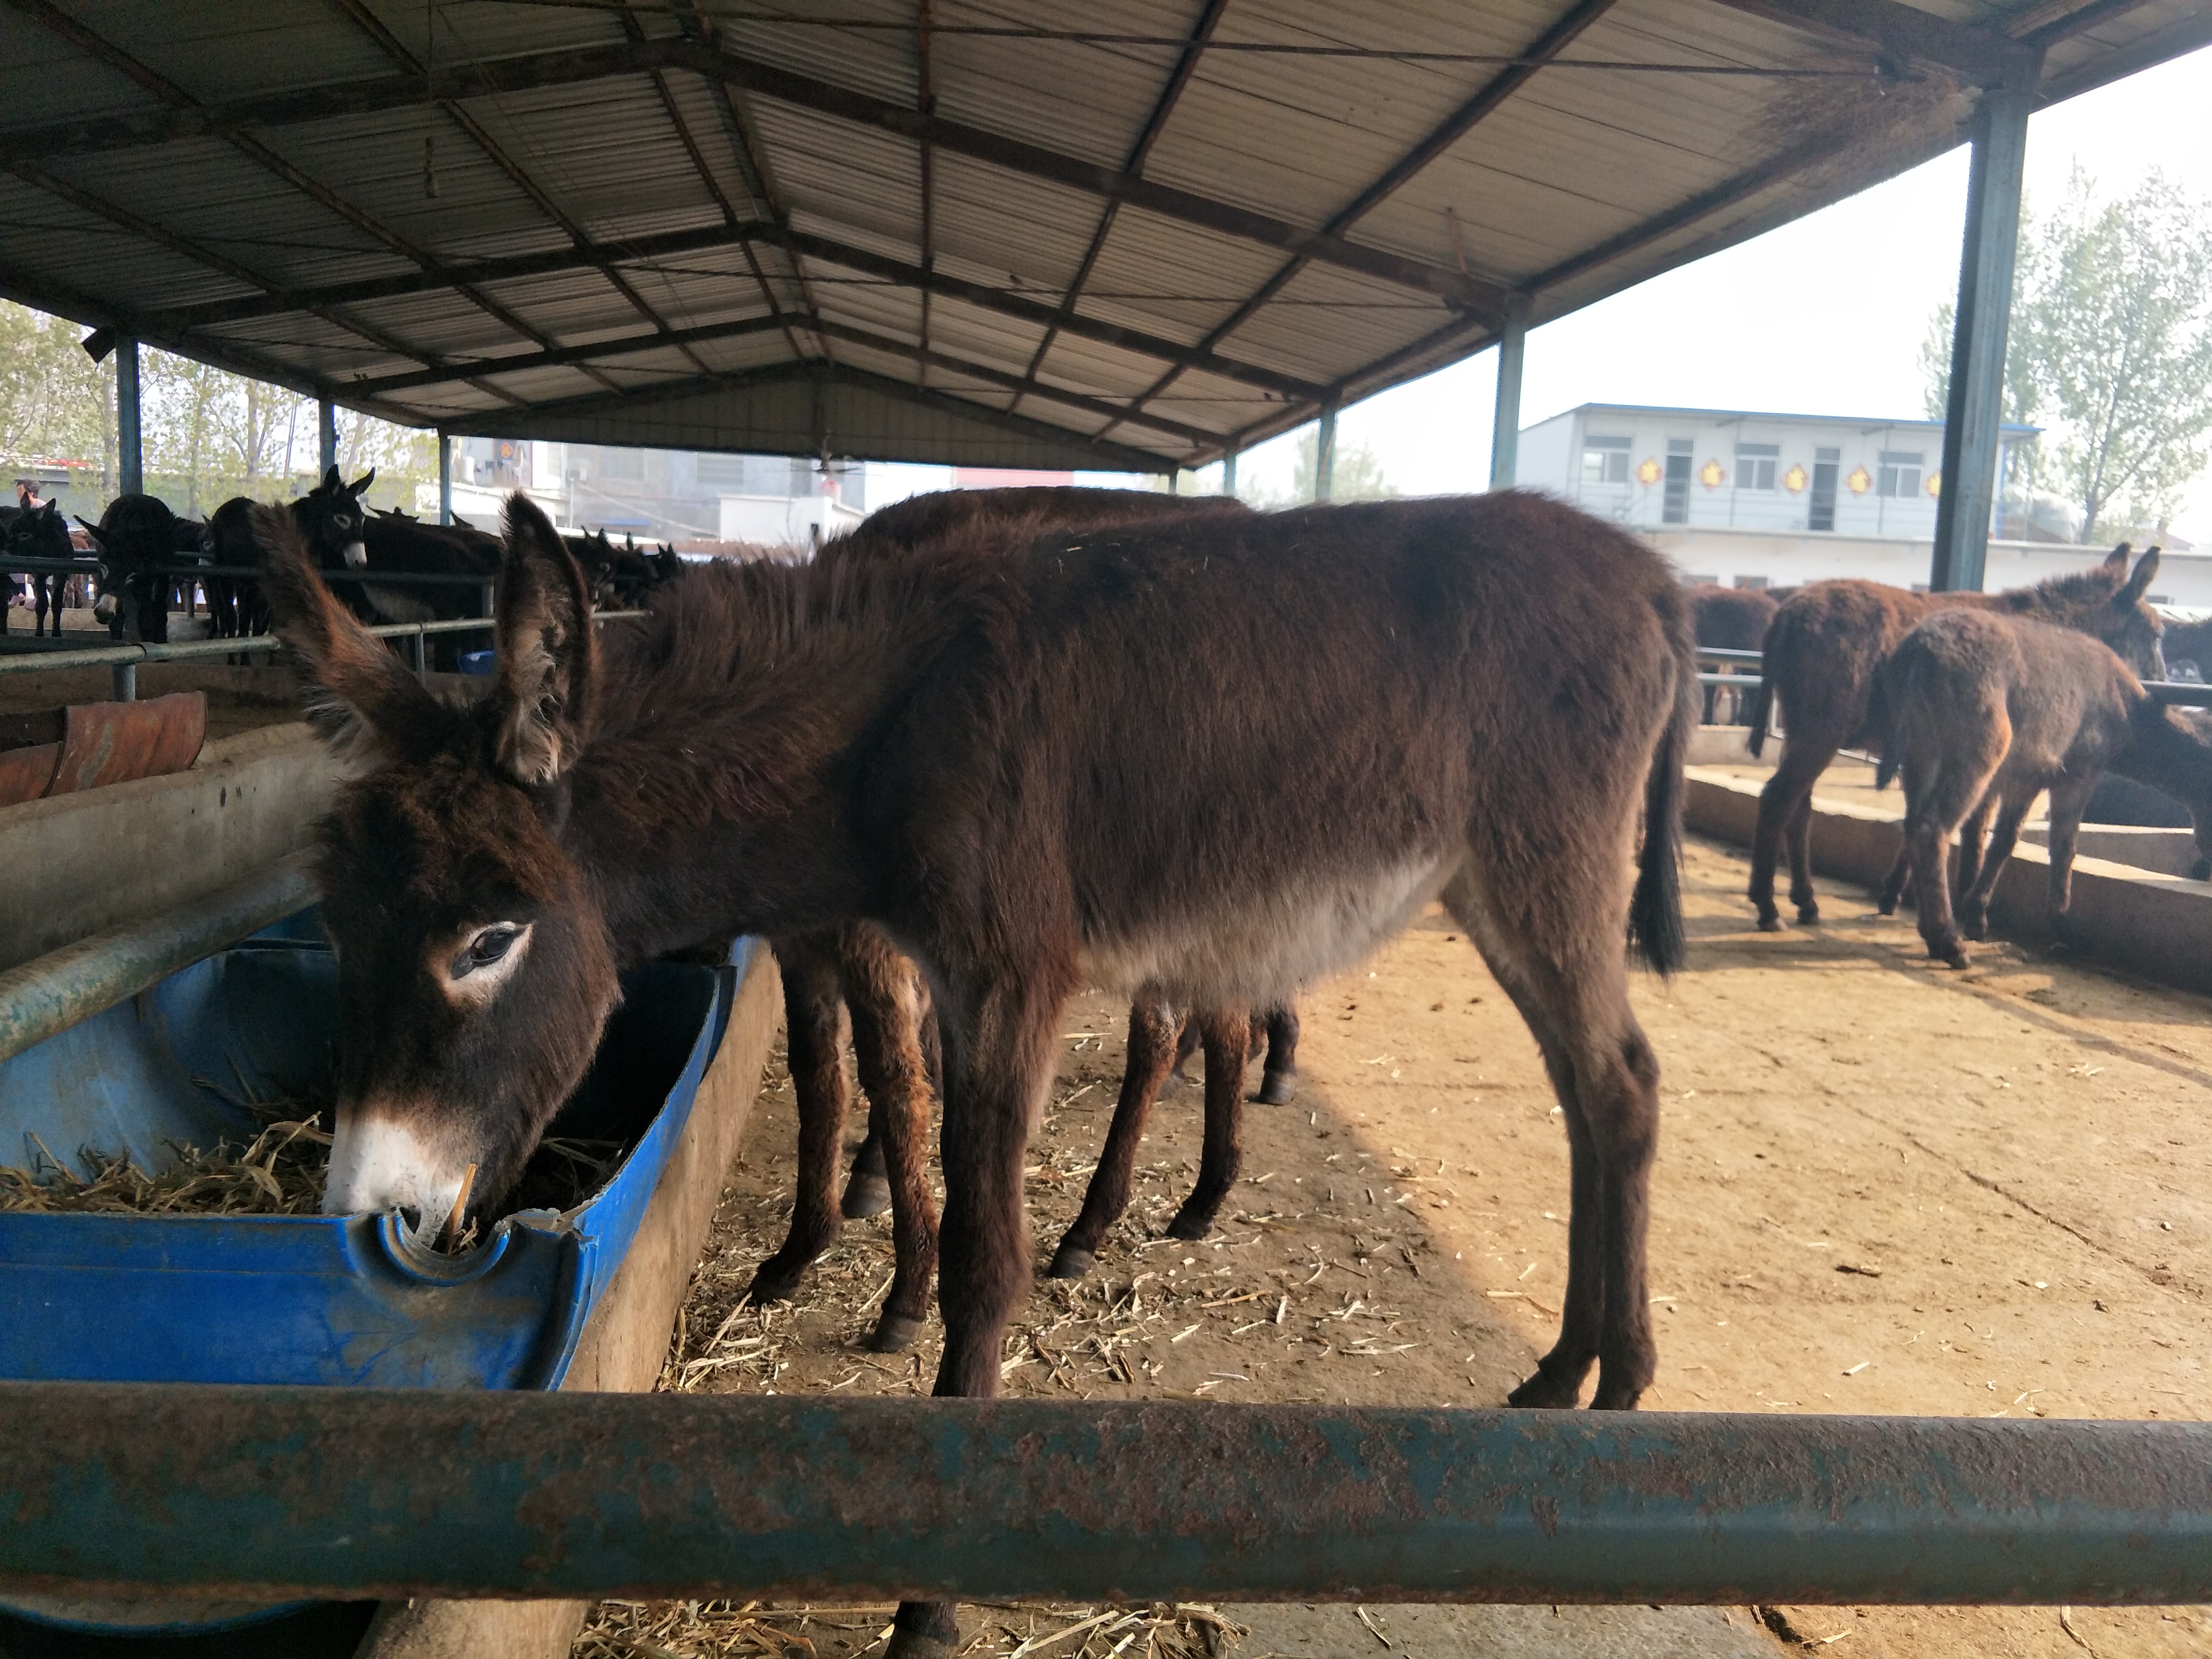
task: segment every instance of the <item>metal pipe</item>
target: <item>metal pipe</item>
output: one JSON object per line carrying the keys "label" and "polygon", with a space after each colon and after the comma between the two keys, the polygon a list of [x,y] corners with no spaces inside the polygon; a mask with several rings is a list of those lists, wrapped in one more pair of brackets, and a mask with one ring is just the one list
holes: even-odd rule
{"label": "metal pipe", "polygon": [[[124,924],[0,973],[0,1061],[150,988],[164,977],[313,902],[316,892],[309,872],[313,854],[302,851],[202,899],[144,921]],[[0,1516],[8,1513],[8,1498],[0,1495]]]}
{"label": "metal pipe", "polygon": [[1655,1603],[2190,1602],[2212,1599],[2212,1425],[2191,1423],[1367,1409],[1319,1407],[493,1393],[0,1382],[0,1587],[94,1595],[155,1586],[210,1595],[1066,1599],[1249,1599]]}
{"label": "metal pipe", "polygon": [[1223,476],[1221,494],[1225,496],[1235,498],[1237,494],[1237,465],[1239,456],[1239,451],[1233,449],[1225,452],[1223,460]]}
{"label": "metal pipe", "polygon": [[1499,337],[1490,482],[1492,490],[1513,487],[1517,475],[1517,443],[1529,304],[1524,296],[1517,296],[1510,302]]}
{"label": "metal pipe", "polygon": [[453,522],[452,471],[452,439],[450,434],[441,428],[437,434],[439,485],[439,524],[449,526]]}
{"label": "metal pipe", "polygon": [[[272,635],[165,644],[129,644],[65,650],[0,653],[0,675],[96,666],[185,660],[255,651],[274,652],[283,648],[283,641]],[[478,617],[422,623],[381,624],[364,630],[374,636],[388,638],[487,631],[495,627],[493,619]],[[640,618],[648,614],[641,610],[594,613],[593,621],[599,623]]]}
{"label": "metal pipe", "polygon": [[318,400],[318,416],[319,472],[325,476],[337,465],[337,439],[335,404],[326,397]]}
{"label": "metal pipe", "polygon": [[2002,390],[2016,256],[2028,120],[2033,106],[2038,72],[2024,72],[1984,91],[1977,112],[1941,464],[1937,517],[1929,586],[1937,591],[1982,592],[2002,417]]}
{"label": "metal pipe", "polygon": [[139,342],[133,337],[118,336],[115,343],[117,423],[118,465],[118,494],[128,495],[143,493],[143,430],[141,418]]}
{"label": "metal pipe", "polygon": [[137,699],[137,662],[117,662],[111,666],[111,690],[112,701],[131,702]]}
{"label": "metal pipe", "polygon": [[1322,404],[1317,428],[1313,498],[1316,502],[1327,502],[1333,499],[1334,468],[1336,453],[1338,405],[1332,401]]}

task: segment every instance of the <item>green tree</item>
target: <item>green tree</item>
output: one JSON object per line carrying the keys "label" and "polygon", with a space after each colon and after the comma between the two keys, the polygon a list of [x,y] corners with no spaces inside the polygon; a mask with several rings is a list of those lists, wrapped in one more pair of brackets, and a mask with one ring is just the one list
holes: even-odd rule
{"label": "green tree", "polygon": [[0,457],[15,463],[53,460],[100,463],[102,488],[112,473],[112,364],[94,365],[80,346],[80,330],[68,321],[0,301]]}
{"label": "green tree", "polygon": [[[1333,469],[1331,500],[1340,501],[1395,498],[1401,492],[1386,478],[1381,461],[1365,444],[1346,445],[1340,435]],[[1318,450],[1318,429],[1310,425],[1299,436],[1290,491],[1281,496],[1262,486],[1240,486],[1239,495],[1254,506],[1270,508],[1306,504],[1313,501]]]}
{"label": "green tree", "polygon": [[[2184,486],[2212,462],[2212,205],[2195,201],[2154,170],[2123,200],[2101,201],[2087,175],[2077,167],[2059,211],[2025,229],[2009,332],[2004,405],[2007,418],[2045,426],[2048,435],[2033,465],[2042,484],[2062,492],[2080,508],[2085,543],[2109,520],[2163,522]],[[1941,417],[1947,392],[1950,306],[1934,319],[1921,352],[1932,416]]]}

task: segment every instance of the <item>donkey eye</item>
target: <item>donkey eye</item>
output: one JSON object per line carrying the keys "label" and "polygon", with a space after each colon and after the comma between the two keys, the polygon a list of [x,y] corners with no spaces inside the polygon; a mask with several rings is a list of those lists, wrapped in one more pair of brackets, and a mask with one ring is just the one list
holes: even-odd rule
{"label": "donkey eye", "polygon": [[521,932],[521,928],[507,924],[501,924],[483,930],[472,939],[455,964],[456,976],[497,963],[507,955]]}

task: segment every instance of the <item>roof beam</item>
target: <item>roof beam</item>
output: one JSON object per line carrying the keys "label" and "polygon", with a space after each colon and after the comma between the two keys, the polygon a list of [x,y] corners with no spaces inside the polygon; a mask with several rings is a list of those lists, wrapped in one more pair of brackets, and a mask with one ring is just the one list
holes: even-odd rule
{"label": "roof beam", "polygon": [[[429,96],[445,101],[501,91],[582,82],[663,69],[688,70],[726,86],[898,135],[1075,190],[1427,293],[1485,318],[1502,318],[1509,295],[1498,284],[1172,186],[725,51],[708,40],[657,40],[508,59],[428,76],[402,76],[354,82],[220,106],[175,102],[166,111],[0,134],[0,160],[117,148],[216,132],[227,136],[345,114],[418,106]],[[40,17],[54,9],[43,0],[11,0]]]}
{"label": "roof beam", "polygon": [[[1342,233],[1393,194],[1493,112],[1616,3],[1618,0],[1578,0],[1525,51],[1521,61],[1498,72],[1328,222],[1330,233]],[[1204,337],[1200,343],[1209,348],[1220,343],[1282,291],[1305,267],[1308,261],[1296,257],[1277,270],[1264,283]],[[1172,373],[1156,382],[1130,406],[1138,410],[1166,391],[1176,377]],[[1480,319],[1492,328],[1504,321],[1503,307]]]}
{"label": "roof beam", "polygon": [[1953,71],[1978,84],[1987,85],[2037,73],[2040,65],[2040,52],[1997,33],[1954,22],[1897,0],[1717,0],[1717,3],[1844,44],[1871,48],[1895,60],[1915,60]]}
{"label": "roof beam", "polygon": [[[344,389],[356,395],[382,398],[416,388],[457,383],[465,376],[487,376],[608,360],[669,346],[688,346],[780,331],[792,320],[788,313],[777,313],[674,331],[673,337],[650,332],[507,358],[473,361],[463,369],[405,373],[347,382]],[[920,356],[930,368],[1010,391],[1025,392],[1107,421],[1132,418],[1115,402],[1033,381],[1024,375],[927,348],[866,329],[825,319],[803,325],[852,344],[908,358]],[[1138,416],[1137,423],[1180,438],[1196,448],[1217,444],[1224,434],[1162,417]]]}
{"label": "roof beam", "polygon": [[[538,404],[503,420],[506,411],[477,411],[446,416],[441,422],[448,431],[478,435],[531,435],[529,423],[538,419],[583,415],[632,404],[669,402],[718,390],[811,380],[862,387],[904,402],[1009,431],[1035,440],[1082,449],[1092,454],[1102,470],[1160,474],[1176,465],[1168,458],[1094,437],[849,366],[814,360],[803,362],[775,364],[733,374],[705,376],[628,392],[590,394],[573,399]],[[817,446],[810,439],[809,448],[786,453],[814,453]]]}
{"label": "roof beam", "polygon": [[[1148,118],[1124,161],[1122,172],[1139,175],[1151,150],[1180,100],[1227,6],[1228,0],[1205,0],[1203,9]],[[1118,216],[1120,202],[1109,199],[1104,205],[1092,236],[1063,295],[1059,309],[1060,319],[1073,314]],[[1045,331],[1027,367],[1026,380],[1034,383],[1061,326],[1058,319]],[[1018,410],[1020,398],[1012,406]]]}

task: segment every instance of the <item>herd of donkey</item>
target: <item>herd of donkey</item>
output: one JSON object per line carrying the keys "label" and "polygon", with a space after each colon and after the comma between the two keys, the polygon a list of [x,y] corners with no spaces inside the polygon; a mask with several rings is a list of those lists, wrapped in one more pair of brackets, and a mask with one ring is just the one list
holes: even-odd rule
{"label": "herd of donkey", "polygon": [[[1562,1107],[1572,1158],[1568,1276],[1559,1337],[1511,1403],[1572,1407],[1595,1366],[1595,1408],[1632,1408],[1656,1370],[1645,1261],[1648,1176],[1657,1137],[1658,1061],[1629,1006],[1630,954],[1664,974],[1685,959],[1679,868],[1684,766],[1705,698],[1698,677],[1697,595],[1641,540],[1530,492],[1253,512],[1233,501],[1076,489],[946,492],[887,507],[810,559],[715,562],[644,587],[642,617],[596,629],[605,586],[525,495],[510,499],[498,548],[495,672],[480,696],[429,691],[327,580],[375,530],[334,474],[301,503],[240,508],[223,553],[260,568],[259,597],[299,665],[317,729],[356,761],[321,832],[319,873],[346,1032],[326,1208],[412,1211],[427,1228],[496,1208],[592,1053],[625,966],[754,933],[770,938],[783,973],[800,1156],[789,1239],[753,1281],[757,1300],[788,1296],[847,1217],[890,1209],[898,1269],[872,1340],[884,1351],[913,1342],[939,1279],[944,1395],[995,1393],[1004,1323],[1031,1280],[1022,1182],[1027,1140],[1054,1074],[1064,1000],[1087,984],[1132,998],[1127,1072],[1099,1168],[1048,1271],[1082,1276],[1125,1206],[1145,1115],[1192,1044],[1206,1056],[1204,1153],[1172,1235],[1202,1237],[1237,1176],[1244,1070],[1264,1042],[1263,1101],[1291,1097],[1299,992],[1373,951],[1439,899],[1529,1025]],[[1787,736],[1760,805],[1750,896],[1769,929],[1782,848],[1800,921],[1818,920],[1808,846],[1812,785],[1840,749],[1875,748],[1906,787],[1906,836],[1884,907],[1911,880],[1929,953],[1960,966],[2029,802],[2051,792],[2051,909],[2063,926],[2075,827],[2090,786],[2107,769],[2163,789],[2212,825],[2212,735],[2142,690],[2164,676],[2160,620],[2144,598],[2160,557],[2121,547],[2092,569],[2009,592],[1918,594],[1856,580],[1809,585],[1772,609],[1750,723],[1754,748],[1778,714]],[[870,1106],[868,1137],[841,1195],[846,1019]],[[894,1651],[933,1654],[952,1631],[945,1603],[902,1607]],[[932,1097],[941,1100],[942,1219],[924,1167]],[[1966,830],[1955,904],[1945,866]]]}

